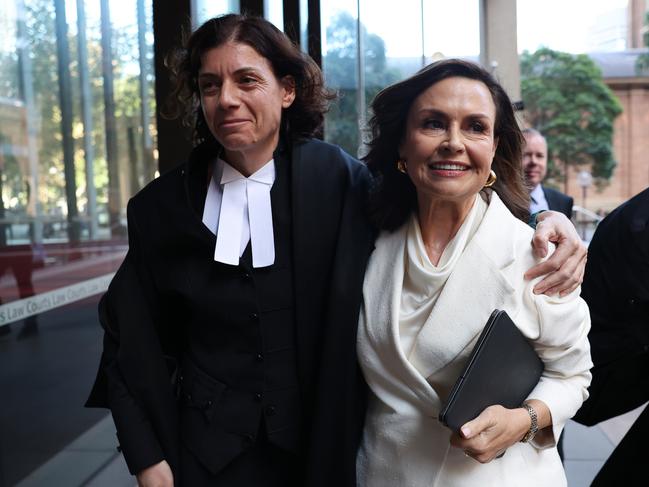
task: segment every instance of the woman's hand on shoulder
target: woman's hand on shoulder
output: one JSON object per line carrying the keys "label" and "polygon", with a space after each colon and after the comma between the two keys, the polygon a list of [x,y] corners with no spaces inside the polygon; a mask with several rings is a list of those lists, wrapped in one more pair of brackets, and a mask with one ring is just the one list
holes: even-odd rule
{"label": "woman's hand on shoulder", "polygon": [[460,433],[453,433],[450,441],[452,446],[464,450],[465,455],[469,456],[481,463],[487,463],[501,455],[512,445],[520,441],[530,428],[530,418],[526,410],[521,408],[509,409],[499,405],[493,405],[485,409],[478,417],[462,426]]}
{"label": "woman's hand on shoulder", "polygon": [[137,479],[138,487],[173,487],[174,484],[172,471],[168,463],[164,460],[139,472],[136,477]]}
{"label": "woman's hand on shoulder", "polygon": [[548,241],[556,244],[557,248],[550,258],[528,270],[525,274],[526,280],[546,275],[543,279],[535,285],[534,290],[535,294],[557,295],[564,296],[575,290],[582,283],[586,263],[587,251],[571,221],[561,213],[553,211],[544,211],[537,216],[537,224],[532,243],[534,254],[541,258],[546,256],[548,252]]}

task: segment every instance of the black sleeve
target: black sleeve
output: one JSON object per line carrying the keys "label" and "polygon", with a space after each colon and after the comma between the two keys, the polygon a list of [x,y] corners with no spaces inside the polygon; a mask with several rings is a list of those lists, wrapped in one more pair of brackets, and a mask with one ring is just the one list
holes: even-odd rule
{"label": "black sleeve", "polygon": [[[356,486],[356,453],[360,444],[366,406],[367,388],[356,359],[356,333],[361,302],[364,272],[374,241],[374,234],[366,214],[369,174],[365,166],[352,163],[349,170],[348,186],[345,192],[334,261],[330,280],[328,287],[330,291],[325,322],[326,331],[322,341],[322,362],[319,369],[317,395],[311,430],[311,443],[308,456],[307,484],[313,486]],[[332,397],[337,402],[337,407],[331,407]]]}
{"label": "black sleeve", "polygon": [[166,442],[173,433],[167,434],[159,429],[167,422],[172,429],[174,420],[164,413],[172,412],[175,405],[171,383],[154,321],[156,301],[155,287],[140,250],[142,244],[130,203],[128,211],[129,233],[129,250],[125,259],[111,282],[108,290],[100,301],[99,314],[101,324],[104,329],[103,351],[97,381],[87,405],[110,408],[116,427],[120,445],[130,472],[134,474],[165,459],[171,462],[164,453],[170,446],[161,444],[161,439]]}

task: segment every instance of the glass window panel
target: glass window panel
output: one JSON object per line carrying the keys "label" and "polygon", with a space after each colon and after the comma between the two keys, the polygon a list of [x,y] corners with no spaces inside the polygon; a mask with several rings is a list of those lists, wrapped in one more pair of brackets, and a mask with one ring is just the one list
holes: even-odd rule
{"label": "glass window panel", "polygon": [[[478,60],[480,48],[479,0],[461,0],[451,3],[434,0],[401,0],[398,8],[394,9],[394,2],[386,0],[347,2],[343,0],[325,0],[321,2],[322,11],[323,49],[323,65],[328,85],[341,93],[342,98],[327,117],[326,139],[340,145],[353,154],[362,154],[362,148],[358,150],[368,108],[374,96],[384,87],[412,74],[425,65],[440,57],[458,56]],[[357,14],[359,8],[360,24]]]}
{"label": "glass window panel", "polygon": [[283,31],[284,29],[283,0],[264,0],[264,17],[272,23],[279,29]]}
{"label": "glass window panel", "polygon": [[373,2],[362,2],[361,19],[365,29],[365,80],[369,104],[378,90],[413,73],[422,67],[422,0],[399,0],[399,8],[394,8],[394,3],[387,0],[380,0]]}
{"label": "glass window panel", "polygon": [[229,13],[240,13],[240,4],[239,0],[192,0],[192,24],[194,29],[198,27],[203,23],[213,17]]}
{"label": "glass window panel", "polygon": [[325,139],[338,145],[351,154],[356,155],[359,145],[359,129],[358,64],[358,40],[357,27],[358,11],[356,7],[356,3],[343,0],[321,0],[322,46],[323,68],[327,86],[338,91],[340,97],[332,106],[326,116],[325,127]]}
{"label": "glass window panel", "polygon": [[[106,416],[106,411],[82,409],[96,370],[101,345],[101,330],[97,321],[97,301],[126,253],[126,205],[129,198],[157,175],[157,163],[153,55],[152,9],[150,0],[127,2],[68,0],[0,0],[0,369],[12,372],[0,375],[0,438],[12,448],[0,448],[0,482],[11,486],[42,468],[65,465],[58,453]],[[47,485],[70,485],[57,472],[47,469]],[[82,475],[84,470],[67,463],[67,471]],[[105,441],[114,443],[114,428],[110,427]]]}

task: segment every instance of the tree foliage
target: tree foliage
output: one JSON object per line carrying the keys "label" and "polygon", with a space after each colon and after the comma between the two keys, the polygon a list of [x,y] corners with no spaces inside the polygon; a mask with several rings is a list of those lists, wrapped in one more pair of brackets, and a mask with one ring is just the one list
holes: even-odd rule
{"label": "tree foliage", "polygon": [[593,175],[600,182],[610,179],[616,163],[613,156],[612,141],[614,119],[623,111],[612,91],[603,83],[601,71],[587,55],[574,55],[543,48],[532,54],[525,52],[521,58],[521,82],[522,96],[530,124],[546,136],[548,144],[548,176],[553,177],[565,176],[566,166],[589,166]]}
{"label": "tree foliage", "polygon": [[[327,29],[327,52],[323,62],[327,85],[338,91],[340,97],[327,116],[326,138],[342,147],[351,154],[356,154],[360,143],[358,121],[365,118],[365,113],[358,113],[357,104],[357,57],[357,20],[347,12],[339,12]],[[361,34],[363,41],[363,56],[365,83],[365,98],[368,105],[376,94],[384,87],[401,78],[400,72],[387,66],[385,43],[378,35],[371,33],[361,23]]]}
{"label": "tree foliage", "polygon": [[[636,70],[638,74],[643,74],[649,72],[649,53],[643,53],[637,58],[636,63]],[[645,47],[649,47],[649,11],[645,15],[644,23],[645,29],[643,35],[643,43]]]}
{"label": "tree foliage", "polygon": [[[25,2],[25,25],[28,37],[18,41],[28,43],[27,53],[31,62],[31,80],[33,91],[38,148],[39,199],[45,215],[54,215],[66,206],[61,136],[57,59],[54,3],[50,0],[30,0]],[[87,204],[86,191],[88,183],[95,185],[98,205],[105,208],[108,201],[108,174],[106,157],[100,19],[95,8],[87,18],[87,56],[91,101],[92,131],[90,135],[94,152],[94,181],[86,181],[81,102],[76,27],[68,17],[68,41],[70,60],[71,89],[73,100],[73,122],[74,154],[78,202],[83,211]],[[118,164],[123,172],[134,163],[128,157],[127,130],[147,130],[155,134],[155,127],[141,127],[139,117],[141,100],[139,92],[139,55],[137,41],[137,26],[135,22],[126,26],[113,27],[112,52],[117,131],[120,142]],[[14,51],[0,51],[0,98],[23,100],[22,83],[18,54]],[[24,166],[5,158],[3,197],[3,207],[14,197],[18,197],[19,204],[11,209],[17,214],[24,214],[26,210]],[[148,49],[145,61],[148,67],[147,85],[149,114],[155,113],[154,81],[152,69],[152,49]],[[153,175],[140,173],[141,182],[147,182]],[[23,138],[15,137],[13,144],[24,144]],[[129,4],[135,17],[135,2]],[[140,157],[143,149],[137,144]]]}

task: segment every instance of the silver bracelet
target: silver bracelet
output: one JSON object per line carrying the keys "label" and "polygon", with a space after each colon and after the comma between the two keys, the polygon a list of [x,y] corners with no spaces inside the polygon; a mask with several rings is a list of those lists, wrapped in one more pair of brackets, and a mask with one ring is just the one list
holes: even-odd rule
{"label": "silver bracelet", "polygon": [[538,421],[537,414],[535,410],[529,403],[524,403],[520,406],[525,409],[530,416],[531,422],[530,428],[523,438],[519,441],[526,443],[532,440],[535,436],[538,430]]}

